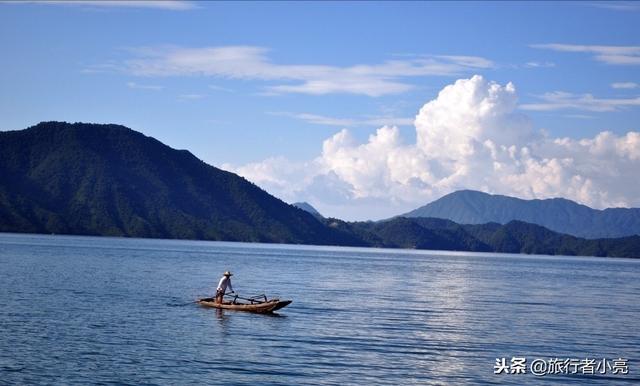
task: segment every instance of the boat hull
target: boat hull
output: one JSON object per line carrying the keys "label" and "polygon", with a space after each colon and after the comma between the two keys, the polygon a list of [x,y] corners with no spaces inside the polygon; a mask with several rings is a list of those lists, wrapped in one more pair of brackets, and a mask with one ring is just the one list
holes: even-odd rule
{"label": "boat hull", "polygon": [[265,302],[249,304],[250,303],[238,303],[230,302],[216,303],[213,298],[198,299],[198,302],[201,306],[222,309],[240,311],[258,313],[270,313],[285,307],[291,303],[291,300],[286,300],[282,301],[278,299],[273,299]]}

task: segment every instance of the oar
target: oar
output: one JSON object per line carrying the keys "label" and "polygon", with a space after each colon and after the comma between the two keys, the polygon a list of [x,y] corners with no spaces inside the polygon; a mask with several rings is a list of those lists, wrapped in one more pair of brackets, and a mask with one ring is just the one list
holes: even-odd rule
{"label": "oar", "polygon": [[[180,306],[185,306],[196,303],[200,302],[202,300],[208,300],[213,301],[215,300],[215,296],[213,297],[207,298],[203,298],[193,301],[188,302],[183,304],[175,304],[177,305],[169,304],[168,305],[179,307]],[[230,296],[230,294],[225,294],[222,296]]]}
{"label": "oar", "polygon": [[[263,295],[257,295],[253,297],[249,298],[242,297],[234,293],[226,293],[222,296],[228,296],[226,297],[232,296],[235,298],[248,301],[254,303],[258,303],[258,304],[266,302],[267,300],[264,301],[256,299],[259,297],[265,297],[266,300],[266,295],[262,294]],[[211,300],[209,301],[214,301],[216,297],[213,297],[209,298],[204,298],[182,304],[167,304],[169,305],[177,307],[190,305],[191,304],[197,303],[204,299]]]}
{"label": "oar", "polygon": [[196,301],[192,301],[182,304],[170,304],[168,303],[166,304],[172,306],[177,307],[185,306],[199,302],[199,300],[194,300]]}
{"label": "oar", "polygon": [[[252,302],[260,303],[264,303],[266,301],[262,301],[255,298],[245,298],[234,294],[233,296],[236,298]],[[223,296],[232,296],[231,294],[226,294]],[[264,295],[256,295],[259,296],[265,296],[266,299],[266,296]]]}

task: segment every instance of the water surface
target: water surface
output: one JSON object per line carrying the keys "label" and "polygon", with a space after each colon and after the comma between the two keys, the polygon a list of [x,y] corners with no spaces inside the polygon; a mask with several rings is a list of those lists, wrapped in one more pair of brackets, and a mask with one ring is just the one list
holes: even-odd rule
{"label": "water surface", "polygon": [[[287,384],[365,385],[376,384],[564,384],[636,384],[640,379],[640,260],[530,256],[185,241],[0,234],[0,384]],[[529,362],[537,358],[628,358],[630,374],[535,376],[531,374],[494,375],[495,359],[516,357],[526,357]],[[243,295],[266,294],[295,300],[277,316],[267,316],[202,308],[191,302],[200,296],[212,295],[220,275],[227,269],[234,272],[233,287]]]}

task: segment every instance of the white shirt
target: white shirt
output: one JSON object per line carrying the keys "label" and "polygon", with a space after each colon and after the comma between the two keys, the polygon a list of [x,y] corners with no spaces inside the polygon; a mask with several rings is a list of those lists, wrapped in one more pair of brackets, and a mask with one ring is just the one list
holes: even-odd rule
{"label": "white shirt", "polygon": [[224,293],[226,293],[227,286],[229,288],[231,292],[233,292],[233,288],[231,282],[231,280],[229,276],[223,276],[220,280],[217,289],[217,291],[221,291]]}

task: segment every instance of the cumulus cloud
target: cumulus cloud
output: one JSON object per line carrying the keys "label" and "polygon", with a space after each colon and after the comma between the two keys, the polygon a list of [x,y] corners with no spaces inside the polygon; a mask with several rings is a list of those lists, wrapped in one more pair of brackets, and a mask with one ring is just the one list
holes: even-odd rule
{"label": "cumulus cloud", "polygon": [[551,137],[535,130],[529,118],[518,110],[517,93],[514,84],[501,85],[478,76],[467,79],[461,79],[441,90],[437,97],[423,106],[415,117],[416,143],[405,143],[396,126],[382,126],[362,144],[355,140],[347,129],[343,129],[324,141],[319,155],[310,161],[298,163],[282,158],[274,158],[240,167],[224,166],[255,182],[272,193],[288,201],[307,200],[327,215],[350,219],[379,219],[402,213],[459,189],[473,189],[525,198],[565,197],[597,208],[640,205],[640,185],[628,182],[638,180],[640,165],[640,132],[619,135],[606,131],[592,138],[576,139]]}
{"label": "cumulus cloud", "polygon": [[261,80],[280,83],[266,87],[266,94],[299,93],[318,95],[334,93],[344,93],[365,95],[374,97],[405,92],[413,88],[410,83],[401,81],[404,77],[449,76],[463,73],[473,69],[490,67],[494,64],[485,58],[469,56],[434,56],[420,57],[403,60],[391,60],[378,64],[359,64],[345,67],[313,64],[281,64],[273,62],[268,56],[269,50],[263,47],[249,46],[227,46],[188,48],[187,47],[153,47],[137,48],[130,51],[136,56],[123,63],[124,70],[134,75],[143,76],[203,76],[236,79]]}

